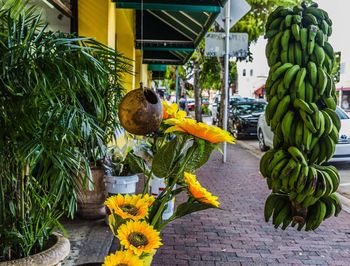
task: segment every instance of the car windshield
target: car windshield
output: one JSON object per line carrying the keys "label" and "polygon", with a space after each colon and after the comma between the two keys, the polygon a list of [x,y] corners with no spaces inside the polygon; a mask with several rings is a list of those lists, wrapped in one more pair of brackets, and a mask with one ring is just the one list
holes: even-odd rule
{"label": "car windshield", "polygon": [[336,108],[336,112],[340,119],[342,120],[349,119],[349,117],[344,111],[339,108]]}
{"label": "car windshield", "polygon": [[237,113],[241,115],[244,114],[258,113],[263,112],[266,104],[264,103],[259,103],[255,104],[240,104],[236,106]]}

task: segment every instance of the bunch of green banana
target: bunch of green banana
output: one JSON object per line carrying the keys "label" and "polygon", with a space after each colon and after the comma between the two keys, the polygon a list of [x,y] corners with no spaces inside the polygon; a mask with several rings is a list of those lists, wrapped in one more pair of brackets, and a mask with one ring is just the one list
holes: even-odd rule
{"label": "bunch of green banana", "polygon": [[265,113],[266,120],[274,134],[273,149],[265,153],[260,162],[260,171],[267,181],[268,187],[273,191],[266,201],[265,210],[266,221],[273,215],[273,224],[277,227],[282,224],[283,230],[290,224],[294,225],[298,224],[298,229],[315,230],[323,220],[339,212],[341,208],[339,201],[334,194],[339,185],[339,174],[334,167],[321,165],[332,158],[339,137],[340,121],[335,111],[336,107],[336,99],[334,79],[331,73],[333,68],[334,60],[334,50],[327,40],[332,32],[332,23],[326,11],[319,9],[316,3],[308,4],[304,2],[299,6],[293,8],[279,7],[267,19],[265,36],[268,40],[265,51],[270,69],[265,86],[268,103]]}

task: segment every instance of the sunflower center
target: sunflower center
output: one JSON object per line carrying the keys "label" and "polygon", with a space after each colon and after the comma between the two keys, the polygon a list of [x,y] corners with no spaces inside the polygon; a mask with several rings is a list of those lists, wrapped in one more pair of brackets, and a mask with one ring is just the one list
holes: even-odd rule
{"label": "sunflower center", "polygon": [[148,240],[146,236],[142,233],[138,232],[133,232],[128,236],[128,240],[133,246],[137,247],[146,246],[148,244]]}
{"label": "sunflower center", "polygon": [[115,266],[130,266],[128,264],[124,263],[120,263]]}
{"label": "sunflower center", "polygon": [[138,214],[138,210],[134,205],[130,204],[124,204],[119,207],[125,212],[131,215],[136,216]]}

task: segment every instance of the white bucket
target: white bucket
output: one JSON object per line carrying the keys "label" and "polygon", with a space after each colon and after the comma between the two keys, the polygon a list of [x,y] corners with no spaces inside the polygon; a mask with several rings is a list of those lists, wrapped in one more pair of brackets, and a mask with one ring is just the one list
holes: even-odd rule
{"label": "white bucket", "polygon": [[[158,197],[161,192],[165,189],[166,185],[164,181],[164,178],[153,177],[150,183],[150,194],[154,196],[154,197]],[[167,202],[165,211],[164,211],[162,216],[163,220],[167,220],[173,215],[174,211],[174,207],[175,199],[170,200],[172,201]],[[174,189],[176,188],[175,186]]]}
{"label": "white bucket", "polygon": [[122,195],[129,194],[135,194],[136,190],[136,184],[139,180],[139,178],[137,175],[123,176],[111,176],[107,175],[105,176],[106,188],[109,195],[124,194]]}

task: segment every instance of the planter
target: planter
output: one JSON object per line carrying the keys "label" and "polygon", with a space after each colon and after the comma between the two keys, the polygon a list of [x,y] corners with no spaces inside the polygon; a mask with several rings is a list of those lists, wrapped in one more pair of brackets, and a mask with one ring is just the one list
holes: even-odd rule
{"label": "planter", "polygon": [[129,194],[135,194],[136,190],[136,183],[139,181],[139,177],[137,175],[123,176],[116,176],[106,175],[105,178],[106,185],[106,189],[109,195],[109,196],[119,194],[124,194],[122,195]]}
{"label": "planter", "polygon": [[57,233],[54,233],[52,237],[54,238],[55,244],[46,250],[34,255],[20,259],[4,262],[0,262],[0,266],[44,266],[42,265],[49,266],[57,266],[61,265],[62,260],[67,257],[70,251],[70,243],[68,239]]}
{"label": "planter", "polygon": [[97,167],[91,167],[92,180],[94,185],[94,189],[90,190],[83,188],[83,184],[79,183],[78,203],[78,208],[77,213],[81,218],[90,219],[99,219],[104,217],[106,213],[105,211],[104,202],[106,198],[104,179],[105,172],[103,168]]}

